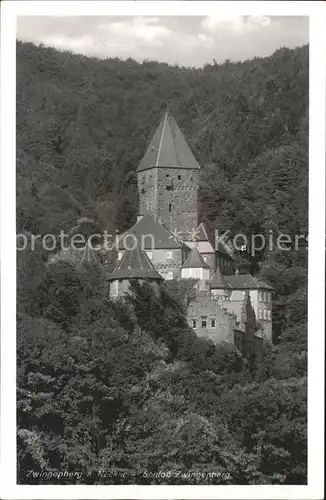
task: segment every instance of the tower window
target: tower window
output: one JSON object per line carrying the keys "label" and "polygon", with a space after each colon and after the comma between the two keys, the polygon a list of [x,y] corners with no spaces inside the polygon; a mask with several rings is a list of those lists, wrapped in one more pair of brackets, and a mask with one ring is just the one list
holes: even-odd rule
{"label": "tower window", "polygon": [[173,211],[172,210],[172,204],[169,204],[169,212]]}
{"label": "tower window", "polygon": [[181,180],[181,175],[178,175],[178,180]]}

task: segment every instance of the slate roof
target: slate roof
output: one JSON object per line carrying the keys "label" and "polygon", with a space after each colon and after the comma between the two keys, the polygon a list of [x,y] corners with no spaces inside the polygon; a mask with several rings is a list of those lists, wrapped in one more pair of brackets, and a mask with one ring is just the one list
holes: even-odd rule
{"label": "slate roof", "polygon": [[200,268],[209,269],[209,266],[205,261],[201,255],[196,247],[194,247],[189,254],[182,267],[183,268]]}
{"label": "slate roof", "polygon": [[120,279],[150,279],[163,280],[162,276],[156,271],[153,265],[148,257],[138,244],[133,250],[126,250],[123,255],[121,259],[112,273],[108,277],[109,281]]}
{"label": "slate roof", "polygon": [[229,288],[236,289],[256,289],[273,290],[273,287],[261,281],[255,277],[249,274],[239,274],[237,275],[224,275],[224,279]]}
{"label": "slate roof", "polygon": [[173,117],[167,112],[166,112],[159,125],[137,169],[138,172],[157,166],[171,168],[200,169],[199,165],[189,147],[183,134]]}
{"label": "slate roof", "polygon": [[253,276],[249,274],[228,275],[224,275],[220,272],[219,268],[217,268],[210,285],[210,289],[224,289],[245,290],[254,289],[273,290],[273,287],[265,283]]}
{"label": "slate roof", "polygon": [[[201,242],[209,242],[215,252],[216,245],[215,244],[215,232],[208,228],[208,227],[205,223],[201,222],[197,228],[195,232],[195,237],[196,241]],[[229,257],[233,258],[232,252],[230,247],[220,238],[217,243],[217,247],[216,251],[217,251]]]}
{"label": "slate roof", "polygon": [[217,268],[214,275],[212,280],[210,284],[210,288],[213,289],[224,289],[229,288],[229,287],[226,282],[223,275],[221,273],[219,269],[220,268]]}
{"label": "slate roof", "polygon": [[182,243],[177,240],[169,231],[154,219],[150,214],[146,214],[131,228],[120,236],[119,241],[119,250],[125,250],[125,247],[132,246],[133,242],[133,238],[126,236],[133,235],[136,237],[138,243],[141,248],[147,250],[170,249],[178,249],[183,247]]}

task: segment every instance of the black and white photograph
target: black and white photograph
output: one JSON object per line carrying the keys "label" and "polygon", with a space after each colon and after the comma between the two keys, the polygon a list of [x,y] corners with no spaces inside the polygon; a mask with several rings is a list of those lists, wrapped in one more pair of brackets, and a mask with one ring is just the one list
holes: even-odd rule
{"label": "black and white photograph", "polygon": [[[310,51],[308,15],[237,14],[237,10],[189,15],[174,14],[171,8],[159,15],[128,12],[123,13],[65,14],[17,15],[15,43],[15,241],[15,323],[12,334],[15,339],[15,477],[18,486],[213,486],[216,492],[223,486],[308,486],[308,292],[309,182],[311,155],[309,85]],[[323,335],[316,331],[316,343]]]}

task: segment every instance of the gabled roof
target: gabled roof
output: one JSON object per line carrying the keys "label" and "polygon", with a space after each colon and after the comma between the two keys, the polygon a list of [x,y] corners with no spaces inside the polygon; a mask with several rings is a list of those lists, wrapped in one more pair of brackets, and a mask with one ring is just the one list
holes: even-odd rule
{"label": "gabled roof", "polygon": [[236,275],[225,275],[224,278],[225,281],[228,286],[233,289],[256,289],[273,290],[273,287],[261,281],[255,277],[249,274],[240,274]]}
{"label": "gabled roof", "polygon": [[209,269],[209,265],[208,265],[200,254],[197,248],[195,247],[194,247],[189,254],[182,267],[183,268],[200,268]]}
{"label": "gabled roof", "polygon": [[137,170],[139,172],[156,166],[172,168],[198,169],[200,168],[183,135],[179,127],[173,117],[167,112],[166,112],[159,125],[148,147],[144,156],[141,161]]}
{"label": "gabled roof", "polygon": [[133,250],[126,250],[123,255],[121,259],[112,273],[108,277],[109,281],[120,279],[150,279],[163,280],[162,276],[157,272],[146,254],[137,244]]}
{"label": "gabled roof", "polygon": [[136,237],[137,241],[141,248],[146,250],[169,249],[175,249],[182,248],[182,243],[177,240],[168,230],[155,220],[153,216],[149,214],[146,214],[131,228],[120,236],[119,241],[119,250],[123,250],[133,246],[133,238],[128,235],[133,235]]}
{"label": "gabled roof", "polygon": [[215,232],[208,227],[205,223],[201,222],[197,228],[194,236],[197,242],[207,242],[211,245],[212,249],[213,249],[229,257],[233,258],[232,252],[229,246],[220,238],[215,243]]}
{"label": "gabled roof", "polygon": [[210,288],[213,289],[225,289],[229,288],[229,287],[226,282],[218,267],[217,268],[210,284]]}

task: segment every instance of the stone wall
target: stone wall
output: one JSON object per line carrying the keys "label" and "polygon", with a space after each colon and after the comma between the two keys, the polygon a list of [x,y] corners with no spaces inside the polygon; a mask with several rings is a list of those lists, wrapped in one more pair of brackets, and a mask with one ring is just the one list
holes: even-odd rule
{"label": "stone wall", "polygon": [[232,319],[231,315],[222,308],[217,302],[213,300],[209,294],[202,295],[198,294],[195,301],[191,302],[188,307],[188,311],[187,315],[189,324],[194,330],[198,336],[210,338],[215,343],[222,341],[234,342]]}
{"label": "stone wall", "polygon": [[160,168],[156,167],[146,171],[140,172],[138,176],[139,208],[141,214],[149,213],[171,231],[192,231],[198,226],[198,199],[199,171],[195,170],[180,168]]}

